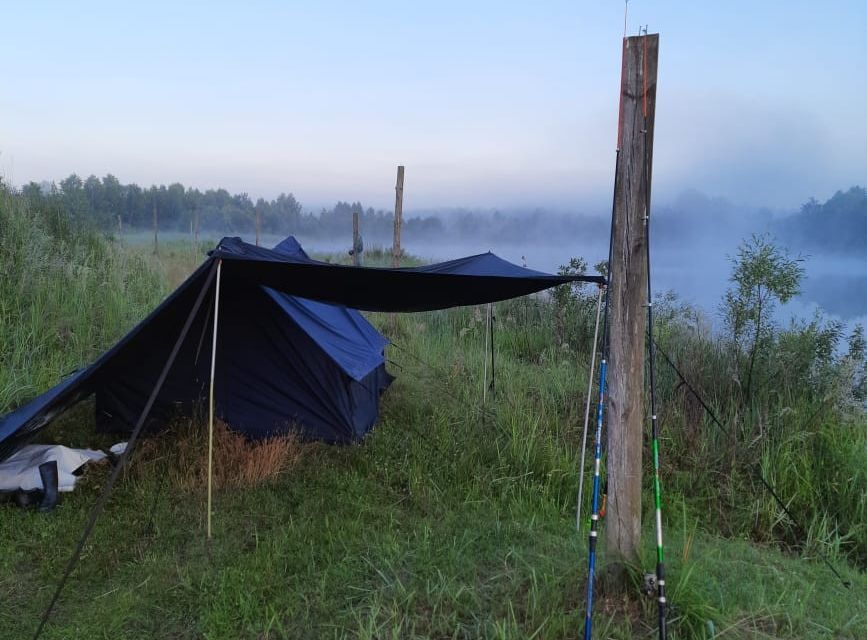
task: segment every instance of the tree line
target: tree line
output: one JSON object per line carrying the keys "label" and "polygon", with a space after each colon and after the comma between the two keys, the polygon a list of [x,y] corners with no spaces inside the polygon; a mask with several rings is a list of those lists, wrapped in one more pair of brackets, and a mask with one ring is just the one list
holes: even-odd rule
{"label": "tree line", "polygon": [[[111,174],[101,178],[92,175],[85,179],[73,174],[57,183],[28,183],[18,191],[35,206],[56,208],[74,222],[108,232],[129,229],[153,229],[155,220],[159,231],[205,231],[223,235],[250,235],[256,232],[257,219],[262,234],[331,238],[345,237],[351,232],[353,212],[360,212],[364,238],[384,243],[390,242],[393,226],[393,211],[364,206],[361,201],[341,201],[317,212],[306,211],[292,193],[282,193],[272,200],[250,198],[246,193],[230,194],[225,188],[201,190],[178,183],[142,187],[134,183],[124,184]],[[684,242],[684,236],[705,236],[708,232],[707,224],[715,224],[713,234],[730,232],[740,237],[745,233],[769,231],[792,246],[811,251],[863,254],[867,251],[867,189],[857,186],[836,193],[823,204],[812,198],[795,214],[776,219],[767,211],[744,210],[722,199],[712,199],[696,192],[687,192],[671,205],[658,208],[659,242]],[[575,213],[558,213],[539,209],[509,212],[455,208],[420,211],[404,219],[404,236],[414,240],[483,238],[497,243],[549,242],[553,238],[579,237],[601,239],[610,231],[604,217]]]}
{"label": "tree line", "polygon": [[810,198],[795,215],[783,219],[778,223],[780,235],[784,240],[798,247],[841,253],[860,254],[867,253],[867,189],[856,186],[846,191],[838,191],[824,203],[820,203],[814,198]]}
{"label": "tree line", "polygon": [[[34,206],[59,208],[75,223],[112,233],[126,229],[151,229],[156,225],[160,231],[213,231],[222,234],[250,234],[256,231],[257,220],[262,234],[319,236],[344,235],[350,230],[353,212],[361,213],[365,232],[375,236],[388,236],[393,228],[393,212],[364,206],[361,202],[338,202],[331,208],[323,208],[317,212],[306,212],[292,193],[282,193],[270,201],[260,197],[254,201],[247,193],[232,194],[221,188],[202,191],[179,183],[142,187],[134,183],[124,184],[111,174],[101,178],[92,175],[85,179],[73,174],[57,183],[31,182],[21,188],[19,193]],[[442,221],[433,215],[406,219],[404,229],[411,234],[442,231]]]}

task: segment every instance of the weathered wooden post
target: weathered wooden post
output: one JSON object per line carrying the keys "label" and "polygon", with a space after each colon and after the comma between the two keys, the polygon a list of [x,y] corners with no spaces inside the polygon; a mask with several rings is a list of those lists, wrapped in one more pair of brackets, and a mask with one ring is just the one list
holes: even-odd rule
{"label": "weathered wooden post", "polygon": [[404,176],[404,165],[397,166],[397,178],[395,190],[396,194],[394,216],[393,258],[392,267],[399,267],[401,259],[401,237],[402,215]]}
{"label": "weathered wooden post", "polygon": [[[659,35],[652,34],[625,38],[623,46],[623,71],[618,142],[620,156],[617,169],[613,229],[613,250],[610,268],[610,338],[607,448],[608,494],[605,534],[606,546],[617,570],[618,561],[633,562],[638,558],[641,524],[642,450],[644,373],[647,290],[646,233],[644,218],[649,190],[644,188],[646,160],[648,185],[651,175]],[[643,113],[645,102],[647,108],[646,131]]]}
{"label": "weathered wooden post", "polygon": [[360,266],[359,235],[359,211],[353,211],[353,227],[352,260],[354,266]]}
{"label": "weathered wooden post", "polygon": [[198,211],[196,206],[194,204],[192,213],[193,213],[194,242],[194,244],[197,248],[198,246],[199,222],[199,216]]}
{"label": "weathered wooden post", "polygon": [[261,208],[258,202],[255,206],[255,225],[256,239],[255,243],[257,247],[260,246],[260,237],[261,215]]}

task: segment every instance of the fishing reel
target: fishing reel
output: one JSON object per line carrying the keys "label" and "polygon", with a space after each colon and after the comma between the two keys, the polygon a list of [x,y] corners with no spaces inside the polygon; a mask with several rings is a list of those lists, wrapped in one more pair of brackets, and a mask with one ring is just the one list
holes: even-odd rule
{"label": "fishing reel", "polygon": [[656,594],[658,587],[657,577],[655,573],[645,573],[643,576],[641,588],[641,593],[646,596],[652,596]]}

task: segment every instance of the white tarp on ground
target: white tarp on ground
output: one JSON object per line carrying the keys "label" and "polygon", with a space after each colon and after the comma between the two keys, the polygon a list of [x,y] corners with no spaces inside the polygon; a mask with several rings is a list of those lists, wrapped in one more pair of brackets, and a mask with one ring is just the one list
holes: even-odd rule
{"label": "white tarp on ground", "polygon": [[88,462],[101,460],[107,456],[104,452],[85,449],[74,449],[59,445],[26,445],[0,464],[0,491],[6,491],[42,489],[43,486],[38,467],[43,463],[56,460],[58,468],[58,487],[60,491],[72,491],[78,477],[72,473]]}

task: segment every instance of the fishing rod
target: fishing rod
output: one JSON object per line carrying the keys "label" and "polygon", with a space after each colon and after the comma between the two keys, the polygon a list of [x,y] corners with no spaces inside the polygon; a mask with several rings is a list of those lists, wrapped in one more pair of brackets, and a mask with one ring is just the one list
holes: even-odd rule
{"label": "fishing rod", "polygon": [[[731,429],[722,423],[696,388],[690,382],[674,362],[670,355],[654,340],[656,349],[661,353],[664,359],[687,389],[699,403],[713,423],[727,436],[731,435]],[[807,533],[806,527],[792,514],[786,503],[780,496],[771,483],[759,469],[757,474],[761,483],[770,494],[780,508],[800,532],[802,536],[806,537]],[[845,579],[833,565],[825,554],[817,548],[817,555],[847,590],[851,588],[851,582]]]}
{"label": "fishing rod", "polygon": [[623,111],[622,95],[625,74],[622,67],[621,74],[621,97],[619,109],[617,143],[615,157],[615,171],[608,259],[604,289],[604,305],[599,376],[599,396],[596,415],[596,426],[594,444],[594,458],[590,526],[588,545],[588,568],[584,639],[590,640],[592,635],[593,590],[596,570],[596,550],[598,538],[598,527],[600,506],[599,501],[601,480],[600,475],[602,451],[602,430],[603,426],[607,368],[607,360],[609,352],[608,335],[609,291],[614,242],[614,223],[621,150],[621,127]]}
{"label": "fishing rod", "polygon": [[[596,416],[596,426],[594,444],[594,459],[590,524],[588,551],[587,599],[586,606],[584,634],[585,640],[590,640],[592,633],[592,620],[593,590],[596,567],[596,551],[598,536],[600,481],[600,474],[602,451],[602,430],[603,426],[608,353],[607,332],[609,309],[609,284],[604,286],[604,303],[601,358],[599,373],[599,392]],[[615,165],[619,164],[620,151],[618,148]],[[609,251],[609,265],[611,256]]]}
{"label": "fishing rod", "polygon": [[644,221],[646,249],[647,293],[647,329],[650,337],[648,341],[648,360],[651,436],[656,541],[657,549],[656,575],[659,627],[659,640],[667,640],[667,625],[661,499],[661,491],[659,453],[659,440],[656,401],[655,366],[655,353],[653,335],[653,306],[651,282],[650,201],[651,192],[649,168],[648,134],[647,77],[647,32],[645,28],[643,47],[643,126],[642,130],[644,151],[644,169],[643,173],[645,206]]}

